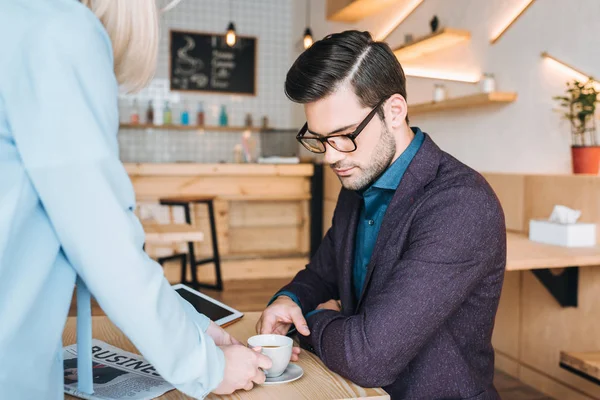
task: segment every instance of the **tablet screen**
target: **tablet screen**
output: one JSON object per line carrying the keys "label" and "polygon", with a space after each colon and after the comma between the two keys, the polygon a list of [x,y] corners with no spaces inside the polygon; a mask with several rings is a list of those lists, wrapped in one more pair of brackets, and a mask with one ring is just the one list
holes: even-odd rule
{"label": "tablet screen", "polygon": [[180,288],[176,289],[176,292],[192,305],[198,312],[203,314],[212,320],[217,321],[225,317],[229,316],[234,313],[217,305],[187,290]]}

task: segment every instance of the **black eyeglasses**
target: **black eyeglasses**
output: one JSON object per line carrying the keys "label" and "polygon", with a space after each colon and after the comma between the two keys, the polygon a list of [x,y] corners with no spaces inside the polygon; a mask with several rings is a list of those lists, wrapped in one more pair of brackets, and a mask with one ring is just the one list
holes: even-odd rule
{"label": "black eyeglasses", "polygon": [[304,136],[308,130],[308,126],[306,122],[295,138],[308,150],[314,153],[325,153],[326,149],[325,143],[327,143],[337,151],[347,153],[355,151],[357,147],[355,140],[356,138],[368,124],[374,116],[379,108],[388,98],[384,98],[378,103],[358,126],[354,131],[348,134],[334,134],[326,136]]}

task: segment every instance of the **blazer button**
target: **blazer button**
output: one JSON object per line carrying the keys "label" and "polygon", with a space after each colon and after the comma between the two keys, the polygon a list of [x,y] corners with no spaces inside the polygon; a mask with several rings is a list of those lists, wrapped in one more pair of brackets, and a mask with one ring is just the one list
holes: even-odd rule
{"label": "blazer button", "polygon": [[372,226],[374,225],[374,220],[369,220],[368,223],[371,227]]}

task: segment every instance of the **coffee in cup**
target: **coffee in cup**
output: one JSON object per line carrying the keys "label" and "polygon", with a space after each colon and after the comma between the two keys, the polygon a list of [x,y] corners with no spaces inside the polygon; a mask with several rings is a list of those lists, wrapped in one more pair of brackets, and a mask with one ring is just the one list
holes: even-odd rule
{"label": "coffee in cup", "polygon": [[267,378],[272,378],[280,376],[284,373],[290,361],[293,347],[293,340],[287,336],[272,334],[255,335],[247,340],[250,348],[261,347],[261,353],[270,358],[272,362],[272,367],[264,372]]}

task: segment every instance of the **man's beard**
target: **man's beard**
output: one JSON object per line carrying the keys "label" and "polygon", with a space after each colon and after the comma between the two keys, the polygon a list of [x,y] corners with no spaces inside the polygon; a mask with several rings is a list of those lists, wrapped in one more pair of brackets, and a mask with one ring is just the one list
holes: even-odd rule
{"label": "man's beard", "polygon": [[384,124],[380,139],[372,154],[372,157],[369,164],[365,166],[361,166],[357,164],[342,164],[338,163],[330,165],[332,168],[343,169],[354,167],[357,169],[356,176],[346,177],[338,177],[344,188],[355,191],[362,191],[372,184],[391,164],[396,151],[396,140]]}

